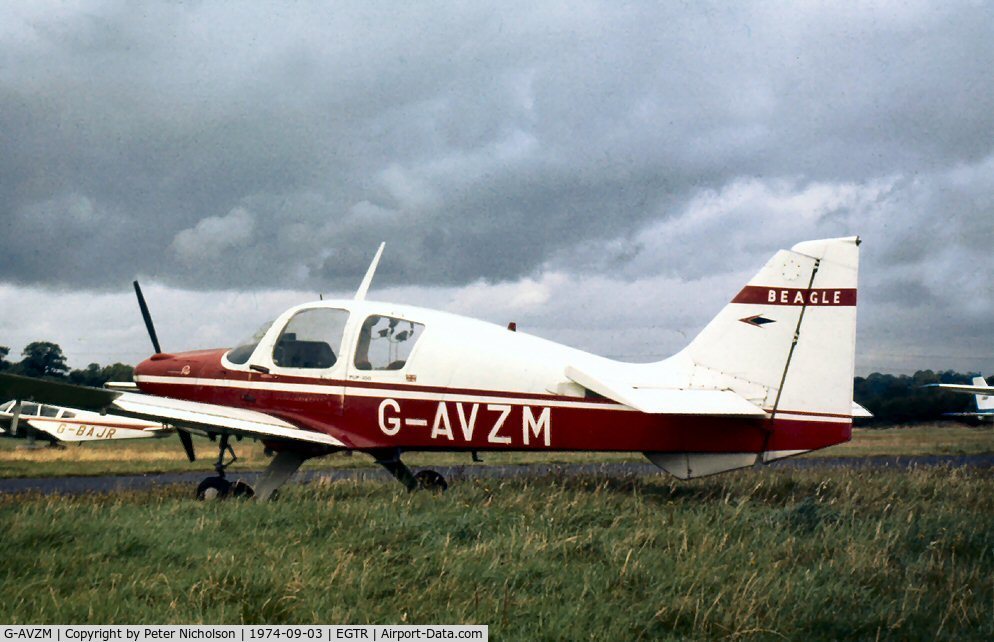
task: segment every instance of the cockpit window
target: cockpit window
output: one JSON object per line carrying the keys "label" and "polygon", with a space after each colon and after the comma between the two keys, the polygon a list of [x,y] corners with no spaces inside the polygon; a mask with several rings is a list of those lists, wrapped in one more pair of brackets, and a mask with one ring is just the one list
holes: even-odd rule
{"label": "cockpit window", "polygon": [[15,400],[12,400],[0,405],[0,412],[9,412],[12,410],[13,406],[16,402]]}
{"label": "cockpit window", "polygon": [[313,308],[297,312],[286,325],[274,346],[273,361],[276,366],[293,368],[326,369],[335,365],[340,350],[345,327],[349,314],[347,310],[327,308]]}
{"label": "cockpit window", "polygon": [[261,326],[249,339],[239,343],[237,347],[231,350],[227,353],[227,358],[231,363],[242,365],[248,362],[255,349],[273,323],[274,322],[270,321]]}
{"label": "cockpit window", "polygon": [[23,403],[21,409],[20,415],[23,417],[30,416],[37,416],[39,408],[37,404],[33,403]]}
{"label": "cockpit window", "polygon": [[60,408],[46,405],[41,405],[41,416],[54,418],[58,416]]}
{"label": "cockpit window", "polygon": [[364,321],[359,334],[354,363],[357,370],[399,370],[405,367],[407,361],[416,343],[423,333],[424,325],[419,323],[386,316],[372,315]]}

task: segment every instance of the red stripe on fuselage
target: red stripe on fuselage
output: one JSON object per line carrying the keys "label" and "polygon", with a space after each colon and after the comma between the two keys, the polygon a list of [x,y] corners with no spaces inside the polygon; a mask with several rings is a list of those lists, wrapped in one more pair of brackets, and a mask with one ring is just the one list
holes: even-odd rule
{"label": "red stripe on fuselage", "polygon": [[806,289],[759,286],[750,286],[746,285],[731,302],[737,303],[775,305],[782,306],[855,306],[857,301],[857,290],[844,288]]}
{"label": "red stripe on fuselage", "polygon": [[[382,389],[383,395],[370,396],[306,393],[266,389],[139,382],[142,390],[152,394],[261,411],[339,438],[357,449],[390,448],[464,450],[541,450],[700,452],[760,452],[765,444],[771,450],[813,450],[850,440],[851,422],[700,416],[661,415],[627,411],[610,401],[600,408],[543,405],[543,401],[590,403],[588,399],[520,393],[337,381],[335,385]],[[445,393],[507,399],[502,401],[456,402],[444,400]],[[256,381],[295,383],[327,383],[323,380],[269,376]],[[394,399],[389,392],[401,393],[415,391],[427,393],[424,399]]]}

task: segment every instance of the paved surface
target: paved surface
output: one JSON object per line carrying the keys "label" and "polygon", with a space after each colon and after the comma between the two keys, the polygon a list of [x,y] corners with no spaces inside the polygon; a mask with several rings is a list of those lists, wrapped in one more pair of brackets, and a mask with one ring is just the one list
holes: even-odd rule
{"label": "paved surface", "polygon": [[[125,490],[139,490],[177,484],[187,484],[193,487],[210,473],[206,470],[202,472],[114,476],[0,479],[0,493],[40,492],[46,494],[64,494],[101,493]],[[459,480],[485,478],[496,479],[531,476],[558,475],[591,475],[614,476],[666,474],[650,463],[606,463],[602,464],[555,464],[442,466],[434,468],[449,480]],[[864,469],[907,469],[919,467],[963,467],[994,468],[994,454],[979,455],[950,455],[812,458],[789,459],[770,464],[770,468],[799,469],[836,469],[841,468]],[[377,468],[315,470],[298,474],[293,481],[306,483],[316,480],[387,480],[392,479],[385,471]],[[254,483],[260,473],[248,472],[229,476],[232,480],[241,479],[250,484]]]}

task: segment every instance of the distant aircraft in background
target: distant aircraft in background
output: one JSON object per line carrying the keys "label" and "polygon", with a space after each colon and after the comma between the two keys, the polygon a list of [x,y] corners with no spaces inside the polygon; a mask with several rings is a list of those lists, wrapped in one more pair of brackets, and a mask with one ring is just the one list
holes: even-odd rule
{"label": "distant aircraft in background", "polygon": [[939,388],[947,391],[974,395],[977,408],[976,412],[945,413],[944,416],[970,418],[984,422],[994,422],[994,387],[988,385],[983,376],[973,377],[973,385],[957,384],[929,384],[923,387]]}
{"label": "distant aircraft in background", "polygon": [[52,405],[24,402],[19,405],[15,399],[0,405],[0,435],[11,437],[24,437],[32,444],[38,436],[54,445],[63,442],[77,442],[156,438],[173,434],[174,430],[156,422],[81,410]]}

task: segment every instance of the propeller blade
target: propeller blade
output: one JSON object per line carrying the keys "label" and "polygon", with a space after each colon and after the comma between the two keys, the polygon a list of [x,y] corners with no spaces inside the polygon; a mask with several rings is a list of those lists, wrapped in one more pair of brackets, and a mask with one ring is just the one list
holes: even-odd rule
{"label": "propeller blade", "polygon": [[159,344],[152,320],[147,306],[138,282],[136,279],[133,283],[142,315],[154,349],[157,355],[162,352]]}
{"label": "propeller blade", "polygon": [[190,462],[194,462],[196,458],[195,455],[194,446],[191,435],[187,432],[179,428],[177,431],[187,456]]}

